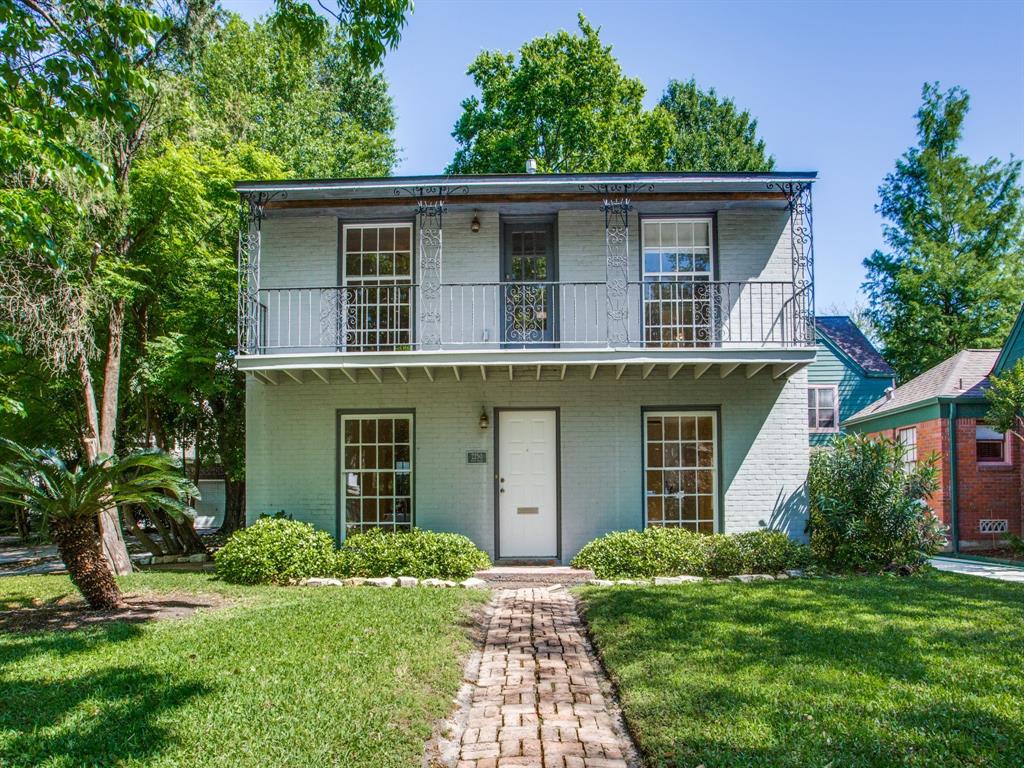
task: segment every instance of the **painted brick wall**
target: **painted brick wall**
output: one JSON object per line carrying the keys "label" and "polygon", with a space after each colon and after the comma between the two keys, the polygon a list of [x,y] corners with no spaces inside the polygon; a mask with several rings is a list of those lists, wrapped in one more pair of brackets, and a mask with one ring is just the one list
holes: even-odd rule
{"label": "painted brick wall", "polygon": [[[480,430],[477,423],[481,407],[561,407],[563,559],[567,560],[586,542],[609,531],[638,527],[642,522],[641,407],[721,405],[725,531],[744,531],[770,524],[802,537],[806,518],[805,484],[808,455],[805,409],[806,379],[802,372],[785,382],[773,381],[766,371],[749,380],[737,373],[723,380],[710,374],[696,381],[685,371],[669,382],[661,370],[645,381],[631,369],[617,382],[611,370],[601,370],[592,382],[581,368],[574,368],[559,382],[557,369],[545,369],[542,380],[508,380],[492,370],[486,382],[467,368],[460,383],[448,372],[439,372],[434,383],[412,370],[408,384],[390,378],[380,385],[363,373],[359,383],[323,383],[313,378],[300,385],[283,378],[277,387],[247,380],[247,505],[249,518],[281,510],[335,533],[336,409],[415,409],[416,416],[415,482],[417,523],[422,527],[463,532],[488,551],[494,550],[493,432]],[[467,450],[487,450],[488,466],[466,464]]]}
{"label": "painted brick wall", "polygon": [[[323,288],[338,284],[338,216],[322,213],[314,215],[271,215],[262,223],[261,288]],[[723,210],[718,213],[719,278],[723,281],[793,280],[787,212],[770,210]],[[470,231],[473,211],[458,211],[445,215],[442,268],[444,283],[493,283],[501,280],[498,212],[476,212],[482,226],[477,234]],[[267,343],[294,348],[288,351],[312,351],[319,345],[334,346],[336,330],[333,323],[322,321],[324,305],[330,303],[334,295],[317,291],[295,291],[268,295]],[[604,214],[599,210],[561,210],[557,216],[558,276],[563,283],[603,282],[606,277]],[[472,348],[499,337],[502,302],[497,286],[445,287],[442,292],[442,337],[446,344]],[[741,291],[738,287],[723,298],[724,326],[737,339],[767,336],[776,341],[789,340],[790,324],[779,322],[781,307],[791,293],[790,287]],[[606,339],[606,295],[603,285],[562,287],[558,308],[563,340],[596,343]],[[629,275],[630,340],[641,339],[640,217],[635,211],[630,214]],[[372,211],[359,213],[360,220],[373,219]]]}

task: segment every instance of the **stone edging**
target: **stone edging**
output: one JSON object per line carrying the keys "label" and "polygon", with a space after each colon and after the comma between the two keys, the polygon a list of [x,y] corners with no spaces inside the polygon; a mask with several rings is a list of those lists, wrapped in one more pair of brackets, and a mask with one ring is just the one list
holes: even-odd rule
{"label": "stone edging", "polygon": [[343,587],[366,586],[384,588],[398,587],[409,588],[415,587],[485,589],[489,586],[486,581],[476,578],[469,578],[460,582],[431,578],[421,580],[414,577],[405,576],[372,578],[354,577],[344,579],[313,577],[298,582],[298,586],[337,587]]}
{"label": "stone edging", "polygon": [[732,582],[748,583],[758,581],[768,581],[785,580],[797,578],[814,578],[800,569],[792,569],[778,574],[739,574],[721,578],[704,577],[690,575],[668,576],[659,576],[652,579],[591,579],[585,582],[589,585],[606,587],[615,586],[660,586],[677,585],[687,583],[719,583]]}

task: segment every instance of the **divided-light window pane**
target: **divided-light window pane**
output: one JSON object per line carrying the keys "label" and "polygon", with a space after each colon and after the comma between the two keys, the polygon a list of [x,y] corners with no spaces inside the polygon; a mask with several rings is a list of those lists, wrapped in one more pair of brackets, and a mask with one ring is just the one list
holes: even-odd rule
{"label": "divided-light window pane", "polygon": [[698,532],[711,533],[715,531],[717,504],[717,437],[714,414],[701,412],[648,413],[645,418],[644,478],[646,502],[646,518],[648,526],[681,527]]}
{"label": "divided-light window pane", "polygon": [[347,534],[358,533],[374,526],[392,530],[406,530],[412,527],[412,416],[400,414],[344,416],[342,428],[343,444],[342,448],[345,495],[345,526]]}

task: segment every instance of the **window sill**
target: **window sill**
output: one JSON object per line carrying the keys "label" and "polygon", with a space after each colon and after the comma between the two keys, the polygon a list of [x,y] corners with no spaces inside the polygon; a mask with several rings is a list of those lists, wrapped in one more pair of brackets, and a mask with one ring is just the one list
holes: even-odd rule
{"label": "window sill", "polygon": [[1010,462],[980,462],[976,461],[976,467],[980,470],[1006,470],[1013,469],[1015,465]]}

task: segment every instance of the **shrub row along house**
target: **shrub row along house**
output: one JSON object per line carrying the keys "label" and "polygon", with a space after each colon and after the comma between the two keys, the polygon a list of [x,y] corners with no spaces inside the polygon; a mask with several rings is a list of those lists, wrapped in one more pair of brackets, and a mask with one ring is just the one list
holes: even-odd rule
{"label": "shrub row along house", "polygon": [[951,545],[954,551],[999,547],[1007,533],[1020,537],[1024,528],[1024,451],[1021,440],[994,430],[985,420],[988,405],[985,395],[990,375],[1002,375],[1024,357],[1024,307],[1002,349],[966,349],[892,391],[847,419],[842,426],[848,431],[887,436],[907,446],[906,462],[921,460],[934,453],[939,456],[940,491],[928,500],[933,511],[951,530]]}
{"label": "shrub row along house", "polygon": [[370,527],[431,529],[465,534],[495,558],[568,561],[586,542],[610,531],[657,525],[733,533],[772,525],[800,538],[805,528],[808,455],[807,368],[815,359],[810,173],[670,174],[460,176],[238,183],[250,215],[241,246],[238,366],[247,373],[248,519],[282,511],[333,533],[339,539]]}

